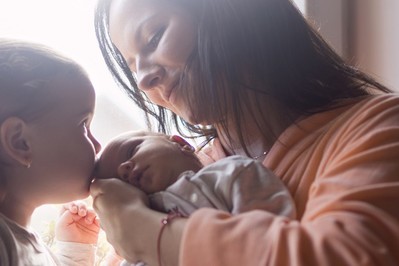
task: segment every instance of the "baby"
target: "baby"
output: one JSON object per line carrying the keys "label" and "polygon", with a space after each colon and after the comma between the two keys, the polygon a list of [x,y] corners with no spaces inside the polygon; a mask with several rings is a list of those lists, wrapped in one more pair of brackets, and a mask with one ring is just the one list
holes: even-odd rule
{"label": "baby", "polygon": [[[195,153],[195,149],[186,141],[179,136],[169,136],[157,133],[137,131],[124,133],[111,140],[104,149],[97,163],[95,174],[95,178],[118,178],[140,189],[148,195],[151,208],[163,212],[176,211],[185,216],[189,215],[199,208],[207,207],[220,209],[234,214],[257,209],[266,210],[275,214],[286,216],[292,218],[296,217],[296,212],[292,197],[280,179],[267,170],[261,163],[250,158],[239,156],[231,156],[206,166],[202,165]],[[114,254],[114,266],[119,264],[119,257]],[[125,260],[121,265],[129,265]],[[135,265],[145,265],[141,262]]]}
{"label": "baby", "polygon": [[198,208],[207,207],[220,209],[235,214],[255,209],[261,209],[292,218],[295,218],[295,208],[290,194],[280,179],[267,170],[260,162],[243,156],[231,156],[204,167],[195,154],[194,149],[189,143],[179,136],[171,136],[150,132],[127,132],[116,137],[105,147],[98,161],[95,173],[95,178],[118,178],[140,189],[148,195],[151,207],[159,211],[168,212],[173,209],[178,211],[186,217]]}
{"label": "baby", "polygon": [[88,197],[96,155],[100,149],[100,145],[89,131],[95,104],[95,94],[91,83],[83,69],[75,62],[43,45],[10,39],[0,39],[0,214],[0,265],[94,265],[94,245],[97,241],[99,225],[93,212],[78,204],[71,204],[61,216],[56,230],[60,253],[57,257],[28,226],[34,209],[44,204],[58,204]]}

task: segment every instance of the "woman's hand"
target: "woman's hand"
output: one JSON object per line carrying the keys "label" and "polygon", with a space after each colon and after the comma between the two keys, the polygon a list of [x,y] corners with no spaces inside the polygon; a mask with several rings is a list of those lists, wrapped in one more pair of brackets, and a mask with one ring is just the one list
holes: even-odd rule
{"label": "woman's hand", "polygon": [[82,201],[75,201],[70,203],[63,205],[60,213],[60,217],[56,224],[55,233],[56,239],[60,241],[81,243],[88,244],[96,244],[98,239],[98,235],[100,230],[99,222],[94,210],[88,208],[86,204]]}
{"label": "woman's hand", "polygon": [[[162,213],[156,212],[148,208],[148,198],[142,191],[118,179],[108,179],[94,180],[90,189],[93,200],[93,206],[100,218],[102,227],[106,233],[108,240],[113,246],[117,253],[131,263],[142,261],[150,265],[158,265],[157,244],[158,236],[161,225],[161,220],[167,215]],[[169,227],[163,234],[162,239],[162,259],[165,265],[177,265],[178,255],[182,232],[184,227],[181,222],[176,220]],[[173,226],[178,226],[175,230],[171,230]]]}
{"label": "woman's hand", "polygon": [[140,254],[144,252],[143,250],[148,249],[145,243],[151,244],[148,240],[143,243],[139,238],[147,239],[149,235],[145,233],[147,224],[142,219],[146,216],[139,213],[151,211],[148,207],[148,200],[146,195],[140,190],[118,179],[103,179],[93,181],[90,190],[93,201],[93,206],[101,220],[101,227],[106,233],[107,239],[119,255],[133,263],[140,260]]}

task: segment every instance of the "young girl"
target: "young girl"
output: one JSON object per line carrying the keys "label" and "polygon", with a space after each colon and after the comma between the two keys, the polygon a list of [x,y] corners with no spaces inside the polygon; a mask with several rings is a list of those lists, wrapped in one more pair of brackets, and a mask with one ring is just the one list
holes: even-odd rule
{"label": "young girl", "polygon": [[77,205],[70,205],[70,211],[63,213],[57,227],[57,237],[61,242],[60,251],[61,255],[57,258],[43,243],[37,235],[28,228],[32,213],[40,205],[61,203],[86,198],[89,194],[89,188],[96,155],[100,149],[100,145],[90,132],[90,126],[95,104],[95,95],[94,90],[87,76],[81,67],[71,60],[42,45],[14,40],[0,39],[0,193],[0,265],[92,265],[99,226],[94,214]]}

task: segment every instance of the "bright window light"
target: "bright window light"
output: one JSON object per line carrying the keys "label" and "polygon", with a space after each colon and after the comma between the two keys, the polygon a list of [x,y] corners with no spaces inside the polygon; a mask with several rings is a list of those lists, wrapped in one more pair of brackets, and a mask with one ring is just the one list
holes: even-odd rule
{"label": "bright window light", "polygon": [[304,14],[306,13],[306,0],[293,0],[293,1],[301,12]]}
{"label": "bright window light", "polygon": [[145,127],[142,114],[115,84],[104,63],[95,37],[93,17],[95,0],[0,0],[0,36],[31,40],[51,46],[64,53],[77,61],[86,69],[90,76],[97,93],[97,99],[96,114],[93,123],[93,132],[102,143],[106,142],[112,137],[123,131]]}
{"label": "bright window light", "polygon": [[[95,0],[0,0],[0,37],[6,37],[22,39],[38,42],[51,46],[79,62],[88,72],[96,90],[97,100],[95,115],[92,126],[92,132],[103,145],[112,137],[124,131],[145,128],[143,116],[141,112],[124,94],[115,84],[104,63],[95,37],[93,17]],[[58,215],[58,205],[45,205],[36,210],[32,219],[31,226],[47,240],[52,237],[54,222]]]}

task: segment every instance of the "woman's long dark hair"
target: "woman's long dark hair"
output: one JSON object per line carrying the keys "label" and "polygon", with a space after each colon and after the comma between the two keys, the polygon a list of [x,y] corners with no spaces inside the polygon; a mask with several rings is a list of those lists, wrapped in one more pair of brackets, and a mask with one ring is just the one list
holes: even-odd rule
{"label": "woman's long dark hair", "polygon": [[[295,6],[288,0],[171,0],[169,4],[179,4],[192,13],[197,25],[197,43],[187,63],[186,70],[182,81],[187,91],[185,96],[193,113],[198,115],[200,121],[220,121],[230,110],[232,115],[228,121],[234,121],[237,132],[242,132],[242,110],[249,107],[249,92],[273,98],[297,115],[308,115],[333,108],[343,99],[359,97],[370,94],[370,89],[390,93],[390,90],[356,68],[347,64],[330,47],[304,18]],[[142,91],[138,89],[136,81],[121,55],[111,41],[108,32],[108,25],[110,0],[99,0],[95,18],[95,25],[98,41],[106,63],[117,83],[126,91],[129,96],[147,115],[147,122],[150,122],[148,115],[153,116],[158,122],[158,131],[167,132],[167,109],[152,104]],[[213,137],[215,133],[213,126],[204,128],[186,123],[172,114],[177,129],[182,125],[192,132]],[[255,100],[255,104],[250,108],[252,113],[259,115],[263,102]],[[255,118],[258,125],[267,124],[267,118]],[[264,133],[271,143],[278,137]],[[242,134],[239,139],[245,149],[245,142]],[[222,128],[227,128],[227,124],[221,123]],[[259,128],[265,133],[265,128]]]}

